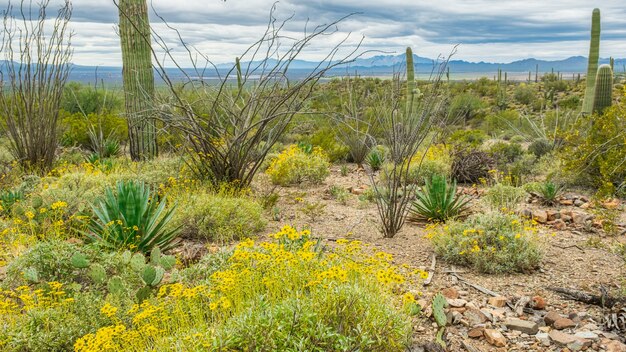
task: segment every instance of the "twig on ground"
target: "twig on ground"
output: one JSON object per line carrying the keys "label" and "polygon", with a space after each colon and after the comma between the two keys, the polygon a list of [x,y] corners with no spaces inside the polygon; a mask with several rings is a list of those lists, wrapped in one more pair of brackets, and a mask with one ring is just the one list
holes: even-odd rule
{"label": "twig on ground", "polygon": [[436,264],[436,254],[433,253],[432,256],[432,260],[429,272],[428,271],[428,276],[425,280],[423,284],[425,286],[429,285],[431,282],[433,278],[435,270]]}

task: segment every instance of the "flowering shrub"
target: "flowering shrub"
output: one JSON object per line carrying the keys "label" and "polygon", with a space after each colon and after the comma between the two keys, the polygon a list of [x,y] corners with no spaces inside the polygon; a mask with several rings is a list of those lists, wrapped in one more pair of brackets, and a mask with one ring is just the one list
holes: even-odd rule
{"label": "flowering shrub", "polygon": [[290,145],[270,163],[270,165],[266,172],[270,177],[272,183],[285,186],[306,182],[317,183],[321,183],[329,174],[329,170],[330,164],[326,155],[319,147],[314,147],[309,154],[304,150],[296,145]]}
{"label": "flowering shrub", "polygon": [[[423,152],[419,152],[412,157],[409,167],[409,172],[406,180],[408,183],[421,185],[425,184],[425,180],[430,180],[434,175],[441,176],[446,176],[450,175],[451,169],[451,157],[449,148],[442,144],[431,145],[427,151]],[[391,171],[391,164],[388,163],[383,166],[383,170],[380,177],[384,180],[387,176],[385,175]]]}
{"label": "flowering shrub", "polygon": [[451,222],[444,225],[430,225],[427,237],[431,239],[437,254],[446,261],[456,264],[473,267],[479,271],[488,273],[525,272],[538,268],[542,255],[539,239],[538,230],[534,221],[529,221],[512,214],[504,214],[500,211],[472,216],[465,222]]}
{"label": "flowering shrub", "polygon": [[157,297],[126,309],[105,304],[100,311],[111,322],[106,326],[77,340],[74,346],[76,352],[112,350],[136,351],[153,350],[342,350],[403,351],[411,333],[410,312],[415,309],[416,293],[407,291],[407,287],[414,287],[426,274],[421,271],[391,264],[394,257],[384,252],[372,253],[358,241],[339,240],[335,249],[321,250],[318,241],[311,240],[310,233],[285,226],[282,230],[272,236],[276,241],[256,243],[250,239],[239,243],[224,266],[211,274],[206,283],[188,287],[181,283],[166,285],[161,288]]}

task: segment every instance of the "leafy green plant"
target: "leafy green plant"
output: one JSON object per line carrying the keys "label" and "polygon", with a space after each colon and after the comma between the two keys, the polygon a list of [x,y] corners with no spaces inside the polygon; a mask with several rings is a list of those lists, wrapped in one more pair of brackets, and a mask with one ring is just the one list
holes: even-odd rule
{"label": "leafy green plant", "polygon": [[349,199],[350,193],[345,187],[337,186],[338,185],[333,185],[329,190],[330,195],[336,200],[342,204],[346,204],[348,199]]}
{"label": "leafy green plant", "polygon": [[0,194],[0,211],[9,212],[13,205],[19,202],[24,199],[24,193],[22,189],[17,189],[13,190],[3,190]]}
{"label": "leafy green plant", "polygon": [[105,196],[99,203],[91,206],[96,217],[89,224],[89,237],[107,246],[118,249],[127,248],[147,253],[155,247],[165,251],[174,247],[179,243],[176,239],[180,228],[168,228],[167,225],[174,213],[176,206],[172,206],[167,211],[165,198],[158,202],[144,182],[127,181],[118,181],[116,185],[116,193],[109,186],[105,191]]}
{"label": "leafy green plant", "polygon": [[273,160],[266,172],[270,177],[272,183],[283,186],[302,183],[304,182],[321,183],[330,173],[329,169],[330,164],[326,155],[320,148],[315,147],[309,152],[296,145],[291,145]]}
{"label": "leafy green plant", "polygon": [[366,159],[367,163],[371,168],[372,170],[376,171],[380,170],[382,166],[385,161],[385,156],[380,150],[375,148],[371,150]]}
{"label": "leafy green plant", "polygon": [[536,269],[539,265],[542,257],[541,243],[537,228],[532,221],[526,220],[511,213],[492,212],[484,214],[476,214],[463,222],[455,221],[431,227],[427,237],[431,239],[436,253],[441,258],[450,263],[472,267],[480,272],[491,273],[526,272]]}
{"label": "leafy green plant", "polygon": [[467,212],[470,199],[464,196],[460,196],[456,194],[457,188],[455,180],[449,185],[445,176],[433,175],[430,180],[425,180],[425,186],[421,187],[416,193],[416,201],[412,202],[412,205],[409,210],[409,220],[418,222],[421,221],[439,221],[444,222],[449,219],[460,216]]}
{"label": "leafy green plant", "polygon": [[558,197],[562,192],[562,187],[550,181],[547,181],[541,184],[540,184],[537,190],[542,200],[545,205],[554,205]]}

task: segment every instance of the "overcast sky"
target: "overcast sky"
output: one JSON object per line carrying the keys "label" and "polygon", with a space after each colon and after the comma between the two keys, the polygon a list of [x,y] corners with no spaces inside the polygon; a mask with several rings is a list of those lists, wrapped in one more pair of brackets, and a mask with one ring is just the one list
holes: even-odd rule
{"label": "overcast sky", "polygon": [[[347,45],[354,45],[364,36],[362,49],[401,53],[406,46],[412,46],[414,53],[428,58],[448,53],[455,44],[461,44],[454,58],[472,61],[507,62],[530,57],[545,59],[560,59],[576,55],[587,56],[591,12],[594,7],[600,7],[602,16],[601,57],[626,57],[626,0],[427,0],[283,0],[277,4],[276,17],[281,20],[293,15],[284,33],[291,36],[301,35],[308,18],[311,24],[324,24],[351,13],[358,13],[339,24],[338,32],[315,41],[299,58],[312,60],[321,58],[335,44],[351,32]],[[152,7],[151,18],[153,26],[174,50],[180,49],[174,32],[168,29],[153,11],[159,14],[173,27],[177,28],[186,42],[192,45],[215,62],[230,62],[259,37],[266,27],[274,0],[148,0]],[[115,26],[118,16],[112,0],[73,0],[74,63],[88,65],[121,65],[121,56]],[[7,0],[0,0],[0,5],[6,9]],[[58,4],[61,0],[51,0],[52,4]]]}

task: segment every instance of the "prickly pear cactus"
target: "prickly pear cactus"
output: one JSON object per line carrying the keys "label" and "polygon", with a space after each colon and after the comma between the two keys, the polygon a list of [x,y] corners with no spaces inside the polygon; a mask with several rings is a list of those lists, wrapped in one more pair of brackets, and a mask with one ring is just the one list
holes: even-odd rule
{"label": "prickly pear cactus", "polygon": [[432,303],[433,315],[437,324],[439,327],[436,337],[436,343],[442,346],[442,348],[446,349],[446,344],[443,339],[443,335],[447,324],[447,317],[445,313],[445,309],[448,304],[446,299],[441,293],[437,293],[434,297]]}
{"label": "prickly pear cactus", "polygon": [[81,268],[86,268],[89,266],[89,262],[87,258],[84,254],[78,252],[71,256],[71,264],[76,268],[83,269]]}
{"label": "prickly pear cactus", "polygon": [[434,296],[432,303],[433,315],[438,326],[441,327],[445,327],[447,323],[447,317],[445,311],[446,306],[447,308],[447,302],[444,296],[440,292]]}
{"label": "prickly pear cactus", "polygon": [[176,259],[175,256],[171,255],[165,255],[167,256],[162,256],[159,263],[161,267],[162,267],[166,270],[168,270],[173,269],[176,263]]}
{"label": "prickly pear cactus", "polygon": [[108,290],[111,294],[116,295],[118,296],[123,294],[126,293],[126,288],[122,280],[119,276],[113,276],[108,282],[107,286]]}
{"label": "prickly pear cactus", "polygon": [[139,302],[140,303],[147,299],[152,295],[152,291],[150,287],[146,286],[137,291],[136,293],[136,297]]}
{"label": "prickly pear cactus", "polygon": [[122,264],[126,265],[130,264],[132,257],[132,253],[129,251],[127,250],[123,252],[120,257],[121,261]]}
{"label": "prickly pear cactus", "polygon": [[94,282],[98,284],[102,284],[106,282],[107,277],[105,268],[100,264],[91,264],[89,272],[89,276]]}
{"label": "prickly pear cactus", "polygon": [[138,271],[143,271],[146,265],[145,261],[146,261],[145,257],[141,253],[137,253],[132,256],[130,263],[132,269]]}

